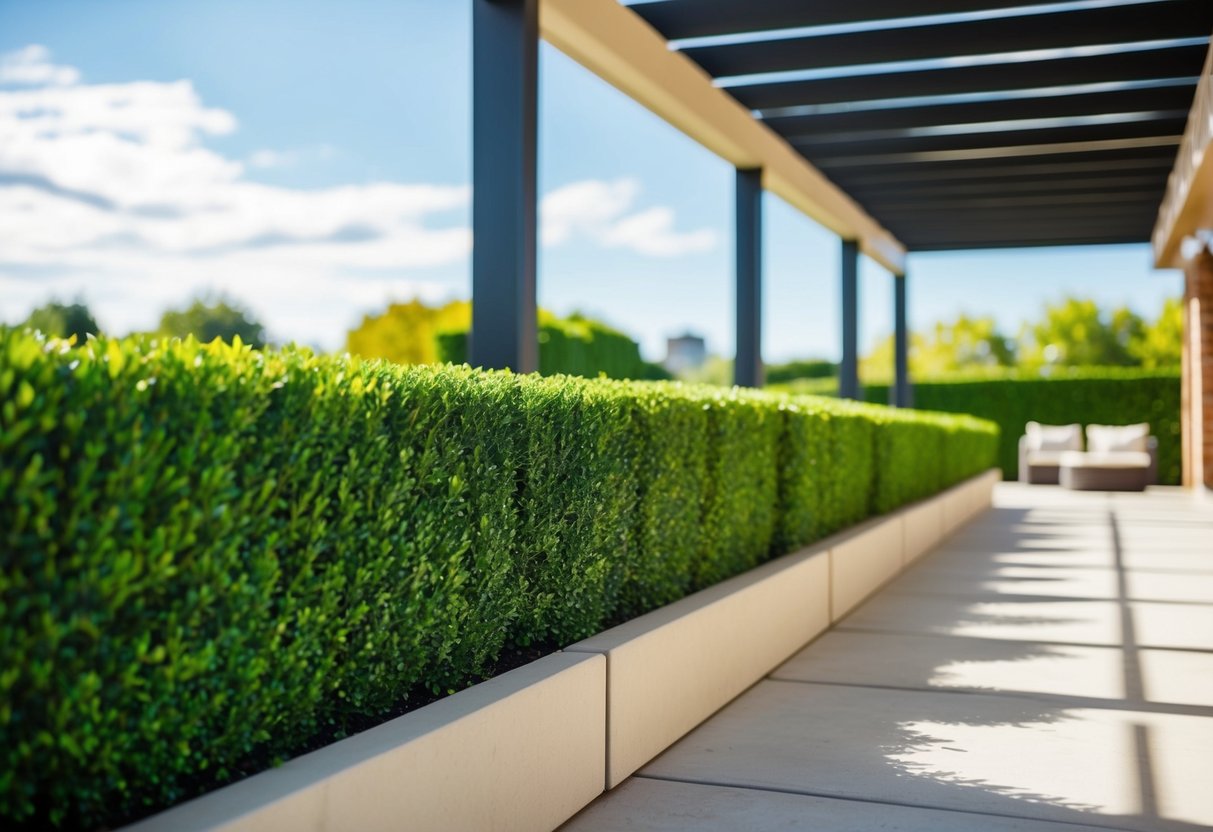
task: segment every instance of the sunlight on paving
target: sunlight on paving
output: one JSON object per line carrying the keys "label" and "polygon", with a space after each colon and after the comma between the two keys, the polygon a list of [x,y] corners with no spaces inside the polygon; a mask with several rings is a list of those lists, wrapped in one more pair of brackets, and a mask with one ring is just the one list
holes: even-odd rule
{"label": "sunlight on paving", "polygon": [[1208,719],[1183,716],[1072,708],[1061,712],[1047,722],[1028,722],[1011,725],[954,724],[932,721],[905,722],[898,725],[910,738],[909,747],[887,757],[913,776],[999,794],[1034,803],[1043,803],[1106,815],[1136,815],[1205,824],[1213,823],[1213,791],[1209,788],[1207,759],[1191,754],[1193,731],[1201,748],[1213,748],[1213,734]]}
{"label": "sunlight on paving", "polygon": [[[1012,725],[976,725],[926,721],[904,722],[897,725],[907,738],[907,749],[887,755],[889,760],[914,776],[958,786],[969,787],[1030,801],[1107,814],[1128,814],[1141,811],[1136,774],[1123,763],[1134,756],[1132,736],[1119,725],[1084,721],[1064,710],[1053,720]],[[1085,756],[1081,766],[1044,766],[1032,764],[1052,737],[1061,736],[1100,753]]]}
{"label": "sunlight on paving", "polygon": [[[1169,650],[1140,650],[1138,657],[1142,673],[1145,698],[1151,702],[1181,704],[1213,708],[1213,653]],[[1213,761],[1213,748],[1209,755]]]}
{"label": "sunlight on paving", "polygon": [[927,682],[932,687],[1018,691],[1117,699],[1125,696],[1123,673],[1123,656],[1118,650],[1051,645],[1041,647],[1038,653],[1022,658],[999,660],[969,660],[948,662],[937,667]]}
{"label": "sunlight on paving", "polygon": [[1074,598],[1107,599],[1117,598],[1117,575],[1109,569],[1080,569],[1076,568],[985,565],[985,569],[962,570],[938,569],[931,563],[901,578],[895,585],[895,591],[955,594],[1008,595],[1029,595]]}
{"label": "sunlight on paving", "polygon": [[1121,641],[1120,618],[1117,603],[1110,601],[975,601],[940,597],[932,604],[924,604],[919,596],[888,593],[870,602],[839,625],[851,629],[879,629],[897,632],[922,632],[950,635],[1043,642],[1059,642],[1101,645],[1117,645]]}

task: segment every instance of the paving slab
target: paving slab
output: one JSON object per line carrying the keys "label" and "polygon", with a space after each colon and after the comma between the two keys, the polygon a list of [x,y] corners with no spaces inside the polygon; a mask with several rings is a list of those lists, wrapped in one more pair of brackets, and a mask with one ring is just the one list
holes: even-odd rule
{"label": "paving slab", "polygon": [[1117,573],[1109,568],[1074,568],[1070,567],[983,564],[975,561],[966,569],[942,568],[933,559],[899,578],[889,587],[891,591],[970,596],[988,596],[1023,595],[1088,599],[1114,599],[1118,597]]}
{"label": "paving slab", "polygon": [[1203,605],[1142,602],[1133,601],[1129,605],[1135,627],[1135,641],[1138,646],[1213,651],[1213,607]]}
{"label": "paving slab", "polygon": [[1103,827],[1055,823],[828,798],[778,792],[658,780],[637,777],[590,806],[560,829],[564,832],[686,832],[741,832],[745,830],[786,830],[790,832],[868,832],[972,832],[979,829],[988,832],[1103,832]]}
{"label": "paving slab", "polygon": [[1199,504],[1179,489],[1150,489],[1144,494],[1077,493],[1058,488],[1001,484],[995,491],[995,509],[973,520],[837,625],[568,824],[576,832],[611,829],[1038,830],[1121,829],[1170,832],[1213,828],[1213,503]]}
{"label": "paving slab", "polygon": [[999,545],[978,549],[970,547],[957,547],[939,548],[921,560],[914,570],[931,569],[965,571],[988,569],[992,567],[1015,566],[1047,568],[1097,568],[1112,569],[1116,567],[1116,557],[1110,546],[1103,549],[1086,547],[1061,550],[1036,548],[1017,548],[1014,541],[1005,541]]}
{"label": "paving slab", "polygon": [[954,637],[831,631],[770,674],[774,679],[872,686],[979,691],[1022,692],[1064,696],[1121,700],[1125,695],[1124,670],[1125,654],[1119,647],[1086,647]]}
{"label": "paving slab", "polygon": [[1190,603],[1213,604],[1213,573],[1195,573],[1183,571],[1170,571],[1138,570],[1134,569],[1125,571],[1128,598],[1133,600]]}
{"label": "paving slab", "polygon": [[1145,699],[1150,702],[1174,703],[1213,708],[1213,652],[1195,652],[1175,650],[1146,650],[1138,651]]}
{"label": "paving slab", "polygon": [[1035,642],[1051,642],[1113,646],[1121,644],[1121,611],[1117,602],[1100,600],[1045,600],[1030,598],[1016,600],[917,595],[884,592],[874,598],[839,623],[840,629],[963,636]]}
{"label": "paving slab", "polygon": [[641,771],[642,775],[888,803],[1155,832],[1176,824],[1213,824],[1213,789],[1209,789],[1209,748],[1213,748],[1213,718],[1184,715],[1059,706],[1030,698],[893,690],[767,680],[756,686]]}

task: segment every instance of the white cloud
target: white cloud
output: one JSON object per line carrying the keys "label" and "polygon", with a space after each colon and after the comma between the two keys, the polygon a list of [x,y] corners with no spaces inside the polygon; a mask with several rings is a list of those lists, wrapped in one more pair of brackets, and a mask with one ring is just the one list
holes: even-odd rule
{"label": "white cloud", "polygon": [[591,180],[573,183],[550,192],[542,200],[540,208],[542,227],[541,237],[544,244],[552,246],[563,244],[580,235],[606,247],[625,248],[644,255],[660,257],[672,257],[714,249],[718,237],[711,228],[687,232],[674,231],[675,218],[672,209],[662,206],[629,214],[640,192],[639,183],[629,178],[610,182]]}
{"label": "white cloud", "polygon": [[266,169],[275,168],[288,168],[297,166],[305,163],[323,161],[331,158],[336,155],[335,149],[328,145],[324,144],[314,147],[285,150],[262,149],[254,152],[248,157],[247,162],[250,167]]}
{"label": "white cloud", "polygon": [[46,47],[35,44],[0,56],[0,85],[51,84],[56,85],[66,85],[75,83],[79,78],[79,72],[74,68],[54,65],[49,61],[50,54]]}
{"label": "white cloud", "polygon": [[[437,224],[434,214],[467,209],[468,187],[383,182],[307,190],[266,185],[246,179],[246,165],[206,147],[203,139],[230,134],[239,126],[231,112],[205,106],[190,81],[86,84],[72,68],[53,65],[45,47],[33,46],[0,57],[0,221],[6,244],[0,248],[0,317],[15,320],[52,294],[67,298],[83,292],[114,331],[151,326],[161,309],[202,291],[226,290],[253,306],[277,336],[340,346],[344,331],[361,310],[381,305],[390,297],[449,294],[408,274],[410,270],[461,263],[470,249],[470,233],[461,217]],[[250,157],[247,164],[283,166],[330,156],[333,148],[322,146],[297,150],[264,150]]]}
{"label": "white cloud", "polygon": [[662,257],[670,257],[713,249],[716,244],[716,234],[711,228],[681,233],[673,231],[674,219],[673,211],[667,207],[656,207],[620,219],[604,232],[603,239],[609,245],[629,248],[644,254]]}
{"label": "white cloud", "polygon": [[[241,162],[209,148],[204,140],[233,133],[239,125],[233,113],[204,105],[190,81],[84,84],[74,68],[53,64],[46,48],[32,46],[0,57],[0,279],[0,320],[16,321],[52,295],[64,298],[82,294],[95,306],[103,325],[116,332],[152,326],[162,309],[203,291],[228,291],[251,306],[275,335],[339,348],[346,328],[364,311],[415,293],[436,300],[465,288],[417,279],[417,270],[465,264],[472,240],[467,224],[469,187],[381,182],[314,189],[290,188],[250,181],[246,171],[314,162],[337,153],[332,147],[257,150]],[[634,211],[640,188],[634,180],[576,182],[548,194],[542,201],[544,243],[556,246],[576,239],[666,258],[714,246],[712,231],[678,232],[668,207]]]}

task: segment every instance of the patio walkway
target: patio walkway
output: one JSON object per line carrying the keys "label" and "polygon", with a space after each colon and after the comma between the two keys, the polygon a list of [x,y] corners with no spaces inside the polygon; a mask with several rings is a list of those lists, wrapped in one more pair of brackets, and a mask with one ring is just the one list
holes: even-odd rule
{"label": "patio walkway", "polygon": [[953,830],[1206,829],[1213,824],[1213,501],[1199,502],[1179,489],[1153,489],[1146,494],[1070,493],[1054,487],[1002,484],[995,492],[995,509],[979,517],[831,630],[564,827],[569,832],[612,830]]}

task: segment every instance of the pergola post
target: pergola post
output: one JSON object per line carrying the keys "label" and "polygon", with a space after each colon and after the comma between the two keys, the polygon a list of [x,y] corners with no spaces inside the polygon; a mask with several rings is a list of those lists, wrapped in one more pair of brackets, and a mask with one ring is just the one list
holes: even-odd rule
{"label": "pergola post", "polygon": [[734,380],[738,386],[761,387],[763,383],[763,365],[761,355],[761,296],[762,192],[762,169],[736,169],[735,249],[736,313],[736,342]]}
{"label": "pergola post", "polygon": [[536,285],[537,212],[538,0],[472,0],[472,70],[473,80],[472,123],[472,229],[472,323],[468,353],[471,365],[527,373],[538,369]]}
{"label": "pergola post", "polygon": [[894,378],[892,404],[897,407],[907,408],[912,406],[912,391],[910,383],[908,364],[909,339],[907,305],[908,275],[894,275]]}
{"label": "pergola post", "polygon": [[857,241],[843,239],[841,247],[842,352],[842,358],[839,370],[839,398],[859,399],[858,358],[858,269],[859,245]]}

